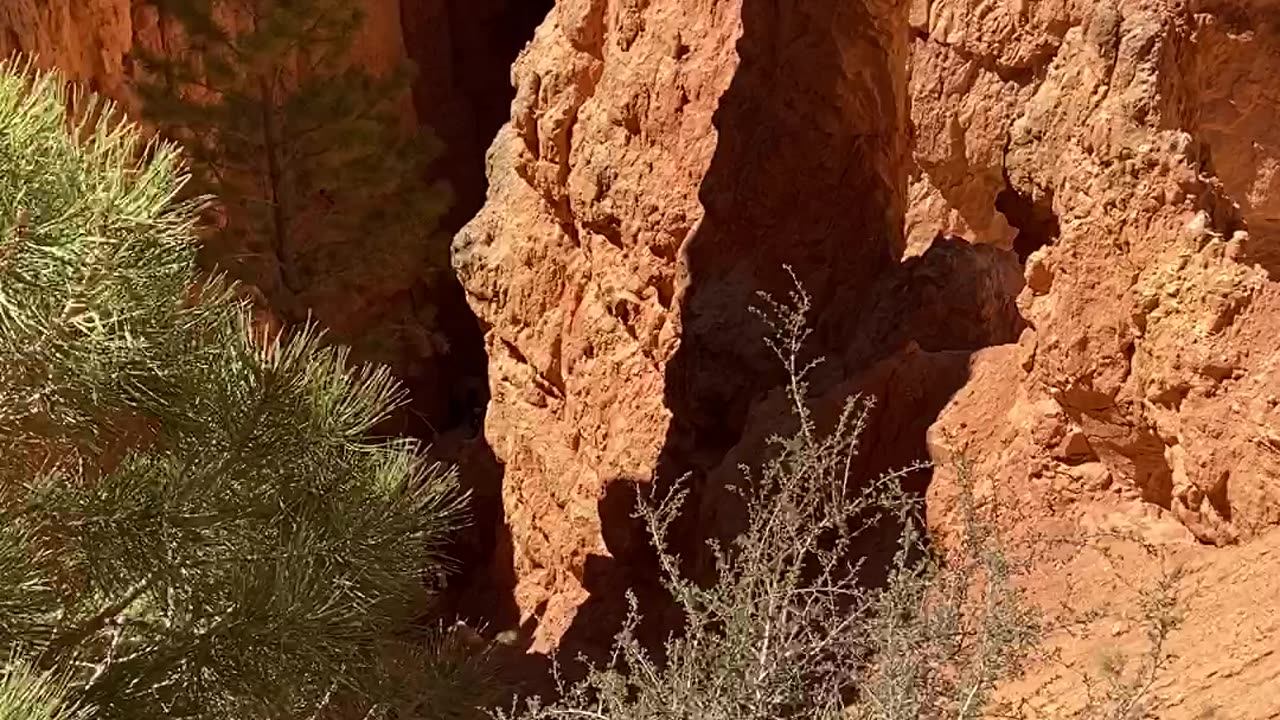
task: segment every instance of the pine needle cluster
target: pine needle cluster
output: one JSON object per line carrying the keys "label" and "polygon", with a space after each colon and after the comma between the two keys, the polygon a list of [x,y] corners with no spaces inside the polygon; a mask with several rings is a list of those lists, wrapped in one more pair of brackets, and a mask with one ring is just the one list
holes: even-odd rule
{"label": "pine needle cluster", "polygon": [[[0,719],[19,720],[93,718],[331,718],[336,708],[355,709],[357,717],[459,717],[488,690],[479,665],[455,664],[416,641],[408,629],[435,575],[447,564],[441,548],[463,519],[464,502],[450,471],[429,463],[413,442],[372,438],[369,432],[403,397],[385,369],[350,366],[345,349],[329,345],[310,327],[281,338],[256,329],[247,309],[219,279],[196,281],[196,231],[204,200],[183,200],[186,179],[177,148],[165,143],[142,144],[136,128],[118,121],[111,105],[89,97],[72,118],[62,79],[11,64],[0,66]],[[420,710],[424,698],[454,714]]]}

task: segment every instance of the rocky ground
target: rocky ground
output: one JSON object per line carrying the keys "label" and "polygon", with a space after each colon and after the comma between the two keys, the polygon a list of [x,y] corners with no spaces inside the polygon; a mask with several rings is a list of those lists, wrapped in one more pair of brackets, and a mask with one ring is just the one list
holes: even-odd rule
{"label": "rocky ground", "polygon": [[[1146,692],[1146,702],[1152,717],[1171,720],[1257,720],[1280,717],[1280,608],[1274,600],[1280,595],[1280,531],[1268,531],[1247,544],[1221,549],[1209,548],[1187,541],[1169,543],[1178,530],[1148,521],[1146,530],[1165,535],[1154,547],[1167,554],[1160,561],[1147,550],[1130,543],[1106,543],[1110,551],[1104,555],[1090,548],[1060,567],[1038,569],[1031,582],[1032,596],[1053,613],[1064,601],[1078,614],[1094,610],[1105,614],[1097,621],[1053,636],[1046,649],[1058,656],[1034,664],[1026,677],[1003,689],[1004,698],[1029,699],[1033,717],[1096,717],[1100,715],[1080,715],[1089,698],[1087,676],[1096,682],[1105,677],[1103,667],[1112,654],[1130,659],[1131,671],[1154,656],[1138,593],[1156,588],[1161,578],[1179,570],[1176,597],[1182,623],[1169,634],[1163,648],[1161,666]],[[1133,527],[1131,517],[1122,522]]]}

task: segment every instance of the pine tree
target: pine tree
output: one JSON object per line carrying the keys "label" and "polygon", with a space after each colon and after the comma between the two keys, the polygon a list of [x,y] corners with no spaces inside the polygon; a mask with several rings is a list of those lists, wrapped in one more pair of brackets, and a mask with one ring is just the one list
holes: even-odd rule
{"label": "pine tree", "polygon": [[248,310],[222,282],[195,279],[195,239],[203,200],[181,200],[185,178],[175,146],[140,143],[137,128],[115,121],[113,107],[91,98],[70,118],[62,79],[0,64],[0,719],[67,720],[74,718],[321,718],[352,710],[356,717],[460,717],[489,690],[479,665],[440,654],[447,647],[421,644],[409,629],[435,571],[445,566],[442,545],[460,522],[463,505],[451,473],[429,463],[412,442],[371,438],[370,430],[402,396],[384,369],[349,366],[345,352],[305,326],[285,339],[256,330]]}
{"label": "pine tree", "polygon": [[409,93],[408,67],[380,76],[351,61],[352,43],[363,23],[362,11],[353,0],[147,0],[179,39],[162,54],[140,53],[151,80],[139,84],[145,115],[169,135],[181,139],[193,161],[198,189],[220,199],[221,233],[207,240],[207,258],[264,290],[273,306],[290,321],[299,321],[310,308],[327,320],[316,299],[390,296],[448,267],[448,239],[434,228],[449,202],[448,186],[424,182],[425,167],[440,148],[428,129],[405,127],[403,112]]}

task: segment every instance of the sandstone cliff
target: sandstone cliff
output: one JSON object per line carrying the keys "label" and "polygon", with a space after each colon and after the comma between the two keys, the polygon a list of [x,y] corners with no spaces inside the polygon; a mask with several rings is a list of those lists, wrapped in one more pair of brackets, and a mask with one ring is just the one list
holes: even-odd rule
{"label": "sandstone cliff", "polygon": [[[1276,35],[1267,10],[1244,5],[1109,2],[1060,7],[1036,4],[1023,15],[978,12],[962,3],[935,3],[928,17],[916,19],[916,76],[929,85],[915,89],[913,112],[920,128],[952,123],[945,140],[917,144],[918,184],[952,201],[955,216],[979,218],[1002,198],[1048,220],[1023,224],[1012,242],[1029,254],[1019,309],[1029,325],[1017,345],[986,350],[974,362],[973,377],[945,410],[934,430],[938,457],[964,445],[993,487],[1042,506],[1044,514],[1069,515],[1102,494],[1171,515],[1201,541],[1222,544],[1248,538],[1280,522],[1280,457],[1273,437],[1280,426],[1279,377],[1273,338],[1280,315],[1272,172],[1280,148],[1274,130],[1257,120],[1268,97],[1275,97]],[[935,510],[945,514],[946,476],[934,482]],[[964,108],[982,108],[984,116],[964,123]],[[956,28],[991,28],[991,37]],[[991,183],[964,183],[966,177],[986,177]]]}
{"label": "sandstone cliff", "polygon": [[[455,266],[487,331],[492,390],[486,435],[505,466],[504,499],[520,610],[539,617],[535,648],[551,647],[569,630],[588,595],[596,602],[644,570],[630,567],[643,561],[622,486],[655,475],[722,479],[775,428],[779,399],[768,392],[778,377],[762,343],[763,327],[748,310],[757,290],[787,291],[786,263],[814,296],[819,347],[829,357],[821,387],[834,398],[853,389],[871,389],[889,398],[872,431],[877,448],[868,465],[906,462],[924,455],[923,430],[964,377],[967,354],[981,347],[1014,341],[1022,327],[1013,300],[1023,283],[1014,255],[945,238],[920,257],[901,264],[909,157],[908,17],[894,2],[613,2],[584,0],[558,3],[512,71],[517,93],[511,117],[489,151],[489,201],[455,239]],[[699,534],[734,522],[715,493],[704,493],[681,549],[695,551]],[[597,621],[576,619],[584,633]]]}
{"label": "sandstone cliff", "polygon": [[134,23],[129,0],[18,0],[0,5],[0,57],[7,57],[16,52],[35,57],[41,66],[58,68],[70,77],[127,105],[129,66],[127,56],[134,42]]}
{"label": "sandstone cliff", "polygon": [[[505,466],[504,497],[519,608],[540,623],[534,647],[549,648],[571,631],[584,600],[609,594],[641,559],[613,490],[624,482],[685,473],[722,480],[778,421],[775,381],[746,306],[755,290],[784,290],[786,262],[813,294],[818,348],[829,360],[816,390],[826,403],[855,388],[876,391],[883,400],[866,448],[868,470],[925,456],[924,431],[932,423],[928,454],[942,462],[961,450],[975,463],[982,493],[1014,502],[1034,518],[1071,527],[1117,511],[1163,541],[1220,544],[1247,541],[1280,522],[1280,379],[1273,339],[1280,316],[1274,171],[1278,138],[1267,120],[1277,96],[1275,5],[1237,0],[786,1],[560,0],[512,71],[518,99],[489,153],[489,201],[455,241],[455,264],[487,333],[492,393],[486,433]],[[945,536],[955,480],[944,468],[929,485],[930,518]],[[693,531],[731,521],[710,494],[700,499]]]}

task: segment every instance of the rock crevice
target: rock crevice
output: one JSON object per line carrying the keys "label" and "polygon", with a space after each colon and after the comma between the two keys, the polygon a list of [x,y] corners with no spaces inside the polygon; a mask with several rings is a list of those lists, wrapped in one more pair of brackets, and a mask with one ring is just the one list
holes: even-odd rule
{"label": "rock crevice", "polygon": [[[914,258],[902,263],[910,154],[908,12],[888,0],[767,2],[759,0],[637,3],[561,0],[515,65],[513,117],[489,151],[489,200],[454,241],[454,260],[474,308],[488,327],[492,393],[486,433],[505,466],[504,505],[511,533],[516,605],[533,630],[533,648],[608,642],[625,587],[653,580],[643,538],[626,512],[631,482],[666,482],[690,472],[695,496],[672,542],[695,566],[702,536],[730,531],[737,519],[721,488],[786,420],[777,367],[763,342],[766,329],[749,309],[760,291],[781,294],[792,290],[789,267],[813,298],[814,349],[829,358],[814,387],[818,404],[832,407],[850,392],[869,391],[886,398],[870,432],[865,472],[924,457],[924,429],[967,376],[966,359],[975,349],[1016,340],[1024,325],[1014,301],[1024,282],[1015,254],[1001,248],[976,246],[960,237],[939,235]],[[562,393],[542,392],[531,379],[558,367]]]}
{"label": "rock crevice", "polygon": [[[962,450],[976,462],[988,492],[1004,493],[1049,518],[1080,518],[1099,507],[1124,508],[1208,543],[1235,542],[1277,522],[1276,458],[1262,439],[1277,425],[1276,362],[1264,342],[1279,314],[1269,202],[1269,159],[1277,145],[1258,121],[1270,101],[1273,26],[1266,10],[1245,3],[1137,0],[826,2],[561,0],[516,64],[513,118],[489,151],[489,200],[455,240],[455,264],[488,331],[493,393],[487,432],[507,466],[504,491],[519,609],[539,625],[533,645],[548,649],[569,633],[584,603],[644,575],[623,515],[604,510],[619,483],[693,473],[699,488],[687,538],[735,521],[715,491],[782,421],[775,371],[748,306],[757,291],[786,292],[789,265],[813,296],[816,350],[829,358],[813,389],[820,406],[855,390],[875,391],[886,399],[869,436],[865,471],[918,459],[926,450],[942,462]],[[955,483],[944,468],[929,489],[931,520],[945,536]],[[555,395],[537,391],[528,378],[556,366],[563,383]],[[516,346],[525,362],[492,349]]]}

